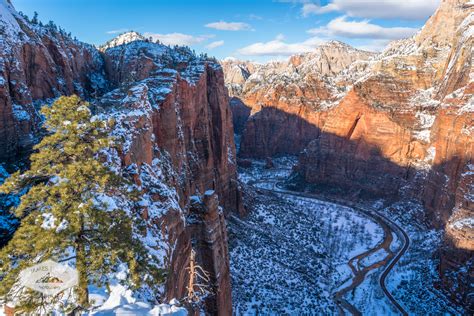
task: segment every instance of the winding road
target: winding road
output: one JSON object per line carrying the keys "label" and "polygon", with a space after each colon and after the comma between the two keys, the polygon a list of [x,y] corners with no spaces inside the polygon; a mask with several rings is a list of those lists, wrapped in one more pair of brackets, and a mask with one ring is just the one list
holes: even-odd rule
{"label": "winding road", "polygon": [[[351,269],[353,275],[350,284],[338,289],[334,294],[334,298],[342,315],[345,309],[353,315],[361,315],[361,312],[345,298],[346,294],[354,290],[363,282],[370,271],[384,267],[379,279],[379,284],[381,288],[386,296],[402,315],[409,315],[406,311],[395,299],[386,286],[386,279],[390,272],[407,250],[409,246],[410,242],[409,236],[398,224],[374,210],[366,208],[351,202],[319,195],[288,190],[283,188],[281,184],[273,179],[264,179],[249,182],[249,184],[259,189],[264,191],[314,199],[326,201],[345,206],[355,210],[370,218],[382,227],[384,234],[384,238],[374,247],[364,252],[357,255],[349,260],[348,264]],[[385,251],[387,254],[384,258],[367,266],[361,267],[362,260],[381,250]],[[393,241],[393,233],[397,234],[398,239],[402,242],[402,247],[396,252],[392,251],[390,247]],[[270,184],[270,188],[257,185],[259,184]]]}

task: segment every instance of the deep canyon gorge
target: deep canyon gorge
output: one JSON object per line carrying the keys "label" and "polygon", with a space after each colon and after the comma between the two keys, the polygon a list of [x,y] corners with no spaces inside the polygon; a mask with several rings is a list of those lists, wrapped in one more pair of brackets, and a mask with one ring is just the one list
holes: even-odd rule
{"label": "deep canyon gorge", "polygon": [[[209,294],[203,297],[201,306],[183,303],[188,314],[231,315],[339,314],[390,315],[471,314],[474,310],[474,72],[473,57],[474,3],[469,0],[443,0],[421,30],[410,38],[394,41],[380,53],[364,51],[338,41],[325,42],[311,52],[293,55],[288,60],[262,63],[232,59],[221,60],[198,54],[186,47],[163,45],[135,32],[127,32],[99,47],[80,42],[53,24],[42,25],[17,12],[10,0],[0,0],[0,184],[15,172],[27,169],[34,146],[46,135],[39,110],[63,95],[77,95],[90,103],[94,118],[114,121],[110,134],[121,143],[118,149],[105,152],[101,161],[142,191],[132,217],[143,225],[140,238],[145,248],[161,260],[154,263],[167,273],[159,292],[151,293],[139,288],[136,296],[155,304],[184,299],[189,292],[190,268],[195,262],[206,272]],[[0,194],[0,242],[6,248],[21,221],[9,212],[21,202],[21,195]],[[1,300],[6,314],[16,309],[13,303]],[[109,201],[118,205],[125,202],[111,195]]]}

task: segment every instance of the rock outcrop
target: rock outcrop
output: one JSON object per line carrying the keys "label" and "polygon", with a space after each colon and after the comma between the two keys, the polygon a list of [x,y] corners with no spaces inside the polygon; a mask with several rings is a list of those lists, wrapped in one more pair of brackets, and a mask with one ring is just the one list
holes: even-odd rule
{"label": "rock outcrop", "polygon": [[231,212],[242,212],[241,195],[236,176],[236,157],[231,112],[222,68],[213,61],[195,56],[188,48],[171,48],[145,39],[137,33],[124,34],[99,49],[75,40],[52,24],[44,26],[16,13],[9,2],[1,0],[0,11],[0,164],[27,158],[28,150],[40,137],[40,119],[36,113],[37,107],[61,95],[77,94],[91,102],[96,115],[105,119],[114,118],[113,134],[122,144],[120,151],[108,151],[106,163],[126,174],[143,190],[140,203],[142,209],[140,217],[145,223],[143,242],[153,254],[162,259],[161,265],[169,271],[164,293],[152,293],[162,299],[184,298],[189,277],[187,269],[192,249],[196,251],[197,262],[210,274],[211,294],[206,297],[205,305],[209,313],[231,314],[231,298],[225,215]]}
{"label": "rock outcrop", "polygon": [[225,60],[220,63],[224,71],[224,77],[226,85],[229,91],[229,96],[237,96],[241,94],[243,86],[250,75],[256,71],[260,66],[260,64],[258,64],[246,61],[241,61],[234,59],[230,58]]}
{"label": "rock outcrop", "polygon": [[[98,106],[99,111],[108,117],[115,117],[120,124],[116,130],[117,136],[124,138],[127,145],[120,155],[123,165],[136,167],[136,174],[143,174],[143,168],[159,169],[166,176],[168,185],[176,191],[178,206],[171,207],[169,211],[156,217],[150,216],[149,221],[159,222],[162,230],[168,232],[166,242],[174,250],[169,257],[172,275],[168,280],[167,298],[182,297],[186,294],[187,272],[191,249],[196,250],[198,261],[211,276],[214,294],[206,303],[208,311],[231,314],[231,299],[227,242],[224,213],[242,212],[241,198],[236,177],[235,147],[229,101],[224,84],[223,73],[219,65],[197,58],[187,49],[173,50],[165,46],[144,41],[135,41],[130,43],[105,50],[104,58],[111,83],[119,87],[103,96]],[[167,198],[156,192],[156,203]],[[153,165],[156,160],[162,161],[167,168]],[[203,205],[199,208],[196,203],[202,196]],[[217,207],[217,195],[223,210]],[[213,191],[212,199],[204,193]]]}
{"label": "rock outcrop", "polygon": [[222,258],[228,258],[228,249],[226,227],[223,211],[219,206],[217,196],[212,189],[205,192],[201,199],[196,197],[191,200],[191,207],[188,222],[190,232],[193,237],[192,244],[194,249],[196,249],[199,256],[198,261],[202,263],[208,269],[212,284],[215,284],[215,288],[211,289],[216,298],[207,301],[206,310],[212,314],[227,315],[232,315],[232,302],[230,298],[231,289],[231,285],[228,281],[230,277],[230,273],[229,260],[222,260]]}

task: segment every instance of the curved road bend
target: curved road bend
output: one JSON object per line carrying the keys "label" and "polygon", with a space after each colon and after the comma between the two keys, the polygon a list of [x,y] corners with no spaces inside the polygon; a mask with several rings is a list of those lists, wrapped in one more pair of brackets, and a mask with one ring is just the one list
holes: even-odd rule
{"label": "curved road bend", "polygon": [[[313,194],[298,192],[281,188],[280,183],[274,182],[271,189],[256,186],[258,189],[270,192],[279,193],[331,202],[351,208],[369,217],[379,224],[383,228],[384,234],[384,239],[373,248],[366,251],[350,259],[348,263],[354,275],[350,285],[336,292],[334,296],[342,313],[342,308],[346,309],[353,315],[361,315],[357,308],[344,299],[345,294],[353,290],[363,282],[368,272],[375,269],[386,266],[379,279],[379,283],[384,293],[390,301],[399,311],[403,315],[408,315],[404,308],[399,304],[386,287],[386,279],[390,272],[407,250],[410,244],[410,240],[407,234],[399,225],[378,212],[362,208],[352,203],[338,199],[333,199]],[[355,267],[354,262],[358,262],[368,256],[383,248],[388,254],[384,259],[361,269],[359,266]],[[393,240],[392,232],[395,232],[399,238],[403,243],[403,245],[396,255],[391,251],[390,246]],[[269,180],[262,180],[258,181],[253,181],[249,182],[250,186],[260,183],[269,183]]]}

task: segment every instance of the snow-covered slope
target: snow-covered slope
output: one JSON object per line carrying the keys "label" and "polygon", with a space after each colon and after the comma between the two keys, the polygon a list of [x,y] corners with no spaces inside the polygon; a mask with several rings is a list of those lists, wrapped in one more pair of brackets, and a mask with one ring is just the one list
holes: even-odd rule
{"label": "snow-covered slope", "polygon": [[19,25],[17,20],[14,15],[15,15],[13,7],[7,0],[0,0],[0,33],[6,35],[5,38],[6,39],[15,41],[21,35],[19,34],[24,34]]}
{"label": "snow-covered slope", "polygon": [[139,33],[134,31],[129,31],[131,32],[127,32],[123,33],[102,45],[98,48],[102,51],[104,51],[110,48],[112,48],[120,45],[127,44],[134,41],[144,41],[145,37]]}

